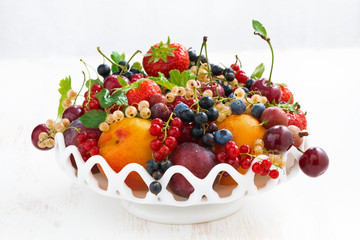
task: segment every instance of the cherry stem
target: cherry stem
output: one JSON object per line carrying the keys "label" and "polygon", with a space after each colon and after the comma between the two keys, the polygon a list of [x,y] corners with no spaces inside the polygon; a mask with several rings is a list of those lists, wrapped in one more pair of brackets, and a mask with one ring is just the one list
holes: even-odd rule
{"label": "cherry stem", "polygon": [[295,148],[302,153],[304,153],[304,151],[299,148]]}
{"label": "cherry stem", "polygon": [[83,88],[85,84],[86,78],[84,71],[82,71],[82,72],[84,76],[83,84],[82,85],[74,101],[74,106],[76,103],[77,99]]}
{"label": "cherry stem", "polygon": [[270,73],[269,79],[267,85],[268,86],[272,85],[271,84],[271,80],[273,68],[274,60],[274,54],[272,46],[269,38],[266,39],[268,40],[266,40],[271,50],[272,56],[272,61]]}
{"label": "cherry stem", "polygon": [[138,49],[130,58],[127,62],[125,66],[121,66],[122,70],[119,75],[121,76],[121,75],[126,68],[127,70],[127,67],[132,59],[137,55],[135,54],[141,53],[140,49],[139,51]]}
{"label": "cherry stem", "polygon": [[201,58],[201,54],[203,50],[205,44],[207,40],[207,37],[204,36],[203,39],[203,43],[202,43],[198,59],[196,65],[196,80],[198,77],[200,64]]}
{"label": "cherry stem", "polygon": [[240,59],[239,59],[237,55],[235,56],[236,58],[236,62],[235,63],[236,65],[237,61],[239,61],[239,65],[240,69],[242,68],[242,64]]}
{"label": "cherry stem", "polygon": [[309,132],[305,130],[301,131],[298,133],[298,134],[300,138],[307,136],[309,136]]}

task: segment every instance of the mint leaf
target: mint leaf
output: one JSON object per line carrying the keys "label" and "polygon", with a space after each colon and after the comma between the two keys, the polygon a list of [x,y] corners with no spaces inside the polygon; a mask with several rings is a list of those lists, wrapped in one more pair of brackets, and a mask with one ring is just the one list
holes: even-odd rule
{"label": "mint leaf", "polygon": [[128,85],[128,83],[120,76],[117,77],[119,82],[122,87],[123,85],[123,87]]}
{"label": "mint leaf", "polygon": [[107,108],[114,104],[125,105],[123,104],[128,104],[128,101],[125,92],[120,91],[115,93],[111,95],[110,94],[109,90],[105,88],[104,88],[98,93],[94,95],[97,97],[97,98],[101,107],[105,109],[106,108]]}
{"label": "mint leaf", "polygon": [[260,24],[260,22],[256,20],[252,20],[252,25],[255,31],[257,32],[266,38],[267,38],[267,34],[266,30],[262,24],[261,22]]}
{"label": "mint leaf", "polygon": [[58,113],[58,117],[61,118],[63,113],[65,109],[62,105],[63,100],[66,98],[67,98],[67,93],[71,88],[71,78],[70,76],[60,80],[59,86],[61,87],[58,90],[61,95],[59,102]]}
{"label": "mint leaf", "polygon": [[265,68],[264,64],[262,63],[256,67],[253,73],[252,73],[250,78],[257,80],[261,78],[264,72]]}
{"label": "mint leaf", "polygon": [[131,65],[130,69],[133,68],[135,68],[139,70],[140,71],[142,71],[142,67],[141,63],[137,62],[135,62]]}
{"label": "mint leaf", "polygon": [[120,63],[118,62],[123,61],[125,60],[125,54],[123,53],[121,54],[117,53],[119,52],[113,51],[111,55],[111,59],[116,63]]}
{"label": "mint leaf", "polygon": [[91,89],[93,85],[97,84],[101,84],[99,85],[103,86],[103,83],[100,79],[96,78],[98,79],[93,79],[86,81],[86,82],[85,84],[88,89]]}
{"label": "mint leaf", "polygon": [[104,122],[106,119],[107,114],[104,111],[100,110],[92,109],[94,110],[91,110],[82,115],[79,119],[83,124],[85,127],[90,128],[98,128],[100,123]]}
{"label": "mint leaf", "polygon": [[157,83],[159,85],[168,88],[166,89],[171,89],[175,86],[177,86],[176,84],[170,83],[168,79],[165,76],[165,75],[160,72],[159,73],[159,77],[147,77]]}

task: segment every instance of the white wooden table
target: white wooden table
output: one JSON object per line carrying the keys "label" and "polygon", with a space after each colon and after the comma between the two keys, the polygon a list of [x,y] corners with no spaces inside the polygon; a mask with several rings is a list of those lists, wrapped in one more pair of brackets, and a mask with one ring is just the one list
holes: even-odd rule
{"label": "white wooden table", "polygon": [[[165,225],[146,221],[128,214],[121,206],[119,200],[98,195],[87,188],[74,183],[58,167],[55,161],[53,151],[40,152],[31,145],[30,138],[31,131],[36,125],[56,116],[58,100],[58,81],[69,74],[78,83],[72,85],[77,89],[81,83],[83,68],[77,58],[59,59],[0,60],[1,111],[0,116],[0,162],[3,170],[0,176],[0,239],[124,239],[129,236],[133,239],[355,239],[358,235],[360,204],[360,190],[358,177],[360,166],[359,154],[355,152],[359,147],[359,125],[360,120],[358,91],[360,87],[358,74],[360,49],[304,49],[306,50],[277,51],[273,81],[287,83],[308,114],[312,145],[321,146],[327,151],[331,161],[328,173],[317,179],[310,179],[301,173],[292,181],[270,192],[248,199],[244,207],[238,212],[226,218],[208,223],[189,225]],[[266,66],[270,65],[269,52],[241,52],[244,68],[249,74],[263,58]],[[232,54],[213,54],[215,60],[228,64],[232,63]],[[93,58],[81,57],[94,66],[102,61],[101,57]]]}

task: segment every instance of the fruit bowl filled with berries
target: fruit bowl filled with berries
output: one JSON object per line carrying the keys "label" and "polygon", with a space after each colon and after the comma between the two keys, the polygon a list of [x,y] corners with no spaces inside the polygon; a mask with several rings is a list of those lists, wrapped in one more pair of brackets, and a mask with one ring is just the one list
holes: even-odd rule
{"label": "fruit bowl filled with berries", "polygon": [[77,92],[71,88],[72,79],[68,76],[60,81],[59,95],[58,120],[50,119],[34,128],[31,136],[33,145],[40,150],[55,149],[56,159],[62,169],[77,182],[86,185],[99,194],[120,199],[125,209],[136,216],[158,222],[175,224],[205,222],[224,217],[240,209],[246,198],[271,189],[295,176],[301,169],[307,176],[318,177],[328,169],[329,159],[324,150],[318,147],[308,148],[306,139],[308,135],[306,115],[285,84],[275,84],[271,78],[274,60],[272,45],[262,24],[253,20],[254,32],[267,42],[271,49],[272,59],[269,79],[262,78],[265,66],[261,63],[250,76],[246,76],[238,56],[230,67],[223,66],[209,60],[205,36],[198,54],[178,43],[161,42],[152,46],[142,57],[142,63],[131,61],[141,51],[137,51],[126,61],[125,55],[113,51],[109,57],[98,48],[98,52],[111,64],[101,63],[96,71],[101,77],[94,79],[85,75],[81,89]]}

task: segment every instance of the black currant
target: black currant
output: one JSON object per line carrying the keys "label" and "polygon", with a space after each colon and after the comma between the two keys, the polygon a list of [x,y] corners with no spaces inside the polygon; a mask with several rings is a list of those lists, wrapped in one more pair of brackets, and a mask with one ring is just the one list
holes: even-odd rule
{"label": "black currant", "polygon": [[222,74],[223,72],[223,68],[217,65],[213,64],[211,68],[211,71],[214,76],[218,76]]}
{"label": "black currant", "polygon": [[249,89],[245,87],[241,88],[244,90],[246,94],[249,93]]}
{"label": "black currant", "polygon": [[122,74],[122,76],[124,76],[130,80],[131,80],[131,78],[133,74],[133,73],[129,71]]}
{"label": "black currant", "polygon": [[200,112],[196,114],[194,118],[194,121],[195,125],[200,126],[208,121],[208,119],[207,114],[203,112]]}
{"label": "black currant", "polygon": [[180,112],[180,119],[183,121],[188,123],[193,121],[195,116],[195,114],[193,110],[189,109],[184,109],[184,110]]}
{"label": "black currant", "polygon": [[167,170],[169,168],[173,165],[171,161],[167,159],[164,159],[160,161],[160,169],[162,173],[165,173]]}
{"label": "black currant", "polygon": [[230,73],[232,72],[228,73],[225,77],[226,80],[230,82],[234,81],[235,77],[234,73]]}
{"label": "black currant", "polygon": [[219,113],[217,109],[213,107],[211,107],[211,109],[210,107],[206,113],[208,120],[208,121],[212,122],[210,121],[216,121],[218,119]]}
{"label": "black currant", "polygon": [[224,90],[226,98],[227,97],[233,92],[233,89],[231,85],[227,84],[223,84],[222,86]]}
{"label": "black currant", "polygon": [[[202,54],[200,57],[200,61],[203,63],[207,63],[207,61],[205,55]],[[196,63],[198,61],[199,57],[198,55],[196,58]]]}
{"label": "black currant", "polygon": [[197,58],[197,56],[195,52],[196,51],[190,50],[188,50],[189,58],[190,62],[196,62]]}
{"label": "black currant", "polygon": [[[121,61],[117,64],[123,66],[124,66],[128,63],[124,60],[122,61]],[[124,72],[126,72],[124,71],[126,70],[122,71],[122,68],[118,67],[120,73],[121,71]],[[128,64],[127,66],[127,70],[129,70],[130,66]]]}
{"label": "black currant", "polygon": [[100,64],[97,69],[98,74],[105,78],[110,74],[111,68],[106,64]]}
{"label": "black currant", "polygon": [[204,135],[204,131],[202,127],[200,126],[195,126],[191,131],[191,136],[195,139],[199,139]]}
{"label": "black currant", "polygon": [[161,184],[157,181],[155,181],[151,183],[149,187],[150,192],[156,195],[161,192],[162,188]]}
{"label": "black currant", "polygon": [[201,141],[202,139],[202,144],[207,147],[213,147],[215,143],[214,136],[214,134],[212,133],[207,133],[202,137]]}
{"label": "black currant", "polygon": [[250,90],[252,86],[255,81],[254,79],[249,78],[245,83],[245,87]]}
{"label": "black currant", "polygon": [[199,106],[204,109],[208,109],[212,107],[214,105],[214,101],[213,98],[209,97],[210,96],[206,96],[202,98],[199,101]]}
{"label": "black currant", "polygon": [[226,76],[230,73],[231,73],[235,74],[234,70],[230,68],[226,68],[223,70],[223,74],[226,79]]}
{"label": "black currant", "polygon": [[162,176],[163,175],[159,170],[154,172],[153,172],[152,176],[155,180],[159,180]]}
{"label": "black currant", "polygon": [[140,70],[136,68],[131,68],[130,71],[131,72],[134,74],[140,73]]}
{"label": "black currant", "polygon": [[112,75],[119,75],[121,73],[119,72],[113,72]]}
{"label": "black currant", "polygon": [[207,133],[212,133],[218,131],[218,126],[213,122],[211,123],[210,123],[206,130]]}
{"label": "black currant", "polygon": [[158,162],[154,160],[150,160],[146,162],[145,168],[150,175],[151,175],[156,171],[158,171],[160,166]]}

